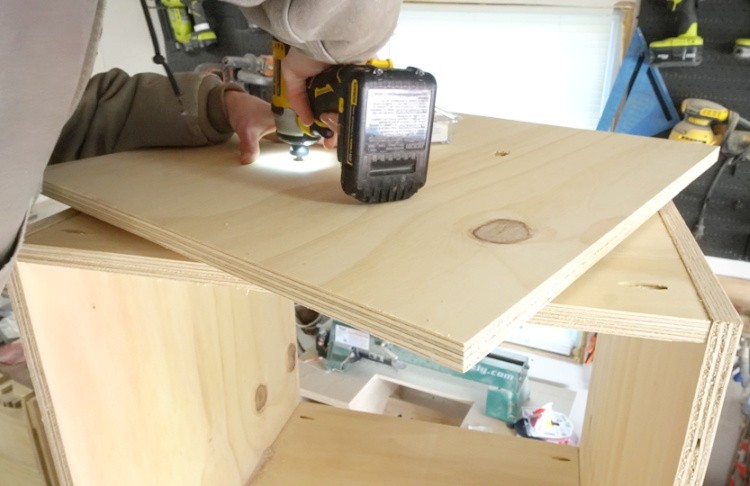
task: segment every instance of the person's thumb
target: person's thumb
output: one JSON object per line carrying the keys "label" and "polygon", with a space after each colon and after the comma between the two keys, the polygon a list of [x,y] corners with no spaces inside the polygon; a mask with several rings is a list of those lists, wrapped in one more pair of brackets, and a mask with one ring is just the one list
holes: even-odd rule
{"label": "person's thumb", "polygon": [[240,155],[240,162],[245,165],[250,164],[256,161],[260,154],[260,146],[258,137],[250,130],[243,130],[239,132],[238,131]]}

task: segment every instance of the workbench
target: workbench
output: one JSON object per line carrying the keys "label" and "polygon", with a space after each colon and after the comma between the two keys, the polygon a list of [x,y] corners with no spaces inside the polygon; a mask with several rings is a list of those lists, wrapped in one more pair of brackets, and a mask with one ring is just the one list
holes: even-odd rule
{"label": "workbench", "polygon": [[[583,251],[586,269],[545,277],[540,285],[549,299],[533,311],[513,314],[536,323],[570,327],[599,333],[581,443],[575,447],[350,411],[300,401],[293,302],[311,295],[300,279],[277,281],[266,265],[261,279],[245,272],[253,253],[229,256],[243,220],[286,255],[283,237],[263,229],[263,217],[279,222],[281,209],[300,210],[317,221],[327,219],[313,211],[358,211],[349,221],[384,229],[393,209],[347,206],[337,197],[316,197],[336,175],[334,168],[308,177],[312,188],[296,185],[302,176],[278,175],[284,190],[271,195],[272,176],[255,167],[254,177],[225,175],[233,153],[231,148],[138,152],[78,163],[49,173],[44,192],[97,217],[68,210],[34,227],[24,244],[12,282],[12,293],[58,475],[63,484],[194,484],[217,485],[264,484],[606,484],[700,484],[704,475],[741,328],[740,321],[666,193],[633,211],[641,219],[622,219],[631,226],[603,244],[619,223],[608,217],[596,224],[585,224],[585,247],[600,245],[599,257]],[[459,212],[453,200],[487,196],[470,186],[504,170],[556,170],[556,161],[625,160],[659,156],[664,174],[681,158],[703,159],[708,151],[667,142],[497,121],[496,146],[510,147],[511,158],[499,161],[483,142],[470,121],[456,143],[434,153],[432,180],[413,200],[402,203],[401,217],[413,211],[426,222],[434,219],[422,206],[435,199]],[[180,184],[186,197],[155,204],[149,183],[164,174],[176,180],[200,167],[200,157],[208,171]],[[429,345],[422,353],[440,357],[457,368],[470,363],[480,351],[503,340],[496,332],[482,345],[461,355],[459,347]],[[396,342],[418,351],[420,340],[409,339],[407,319],[398,320],[384,308],[369,307],[366,315],[400,325]],[[233,202],[228,220],[210,214],[212,173],[225,183],[212,189],[218,204]],[[627,182],[612,176],[607,194],[573,194],[589,201],[621,193],[628,200]],[[340,312],[332,299],[345,291],[329,284],[322,310]],[[354,323],[375,332],[389,327],[360,318]],[[257,192],[232,194],[233,187],[256,182]],[[532,217],[530,223],[544,239],[556,237]],[[261,204],[269,210],[250,222],[253,204]],[[381,268],[366,267],[374,287]],[[602,209],[593,204],[585,211],[619,211],[615,204]],[[200,235],[185,236],[200,218]],[[649,204],[667,204],[657,213],[649,212]],[[629,165],[631,179],[648,186]],[[197,243],[211,240],[211,255]],[[460,181],[461,194],[453,192],[451,180]],[[465,161],[475,169],[468,173],[457,166]],[[305,239],[305,227],[288,234]],[[527,162],[547,157],[537,168]],[[555,280],[554,296],[545,283]],[[138,186],[126,180],[138,173]],[[158,163],[175,156],[175,165]],[[550,146],[538,141],[551,134]],[[307,246],[327,258],[315,244]],[[517,319],[501,323],[511,329]],[[337,238],[348,238],[328,227]],[[249,197],[246,209],[238,201]]]}

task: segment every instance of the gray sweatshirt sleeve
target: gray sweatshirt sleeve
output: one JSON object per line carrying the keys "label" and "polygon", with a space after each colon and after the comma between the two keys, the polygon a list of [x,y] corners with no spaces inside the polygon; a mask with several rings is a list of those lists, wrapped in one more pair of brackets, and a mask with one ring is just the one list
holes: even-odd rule
{"label": "gray sweatshirt sleeve", "polygon": [[175,74],[176,79],[182,91],[184,107],[180,105],[166,76],[150,73],[142,73],[131,76],[119,69],[114,69],[91,78],[76,110],[64,126],[49,162],[51,164],[122,151],[148,147],[167,146],[196,146],[222,142],[230,137],[233,131],[227,120],[223,96],[225,90],[242,90],[239,86],[221,82],[217,76],[192,72]]}
{"label": "gray sweatshirt sleeve", "polygon": [[249,21],[267,31],[280,40],[301,50],[314,59],[335,64],[362,62],[374,57],[378,50],[385,45],[395,29],[402,0],[226,0],[239,6]]}

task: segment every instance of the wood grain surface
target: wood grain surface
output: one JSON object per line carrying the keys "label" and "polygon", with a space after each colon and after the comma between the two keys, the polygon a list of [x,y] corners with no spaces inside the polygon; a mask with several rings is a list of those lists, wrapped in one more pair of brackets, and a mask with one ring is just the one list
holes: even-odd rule
{"label": "wood grain surface", "polygon": [[255,475],[253,486],[298,484],[315,485],[344,484],[371,485],[449,485],[464,484],[487,485],[497,484],[578,485],[578,450],[574,447],[463,429],[455,427],[350,411],[317,404],[302,402],[274,444],[274,453]]}
{"label": "wood grain surface", "polygon": [[[282,145],[264,144],[261,160],[250,166],[238,165],[236,140],[224,145],[199,149],[155,150],[118,154],[53,166],[46,172],[45,194],[173,250],[378,335],[458,369],[467,369],[496,346],[517,323],[532,316],[664,205],[716,160],[716,148],[654,139],[467,116],[457,127],[453,144],[432,147],[428,184],[409,201],[365,206],[343,194],[338,184],[339,172],[333,152],[314,151],[303,164],[293,162]],[[498,244],[475,238],[474,230],[495,220],[514,220],[528,227],[532,236],[516,243]]]}
{"label": "wood grain surface", "polygon": [[242,485],[248,480],[299,401],[293,304],[286,299],[248,285],[199,283],[178,277],[118,273],[109,268],[100,270],[19,262],[13,275],[13,298],[29,359],[47,433],[60,480],[65,485],[127,485],[144,484],[175,485]]}
{"label": "wood grain surface", "polygon": [[[651,339],[702,343],[707,339],[711,322],[697,288],[687,269],[679,248],[673,239],[675,234],[682,234],[687,230],[674,204],[669,203],[565,290],[531,319],[532,323],[551,325],[594,332]],[[705,279],[713,277],[704,260],[701,269]],[[678,242],[679,246],[696,246],[694,241],[683,238]]]}

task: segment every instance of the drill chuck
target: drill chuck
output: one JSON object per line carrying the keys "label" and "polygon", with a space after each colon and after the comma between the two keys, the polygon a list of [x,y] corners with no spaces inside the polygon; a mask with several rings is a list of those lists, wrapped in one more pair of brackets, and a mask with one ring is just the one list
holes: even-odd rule
{"label": "drill chuck", "polygon": [[309,135],[303,132],[298,125],[297,116],[295,112],[289,108],[284,108],[272,106],[272,110],[274,114],[277,128],[276,134],[279,140],[290,145],[290,153],[296,160],[301,161],[309,152],[308,147],[318,141],[319,137],[315,135]]}

